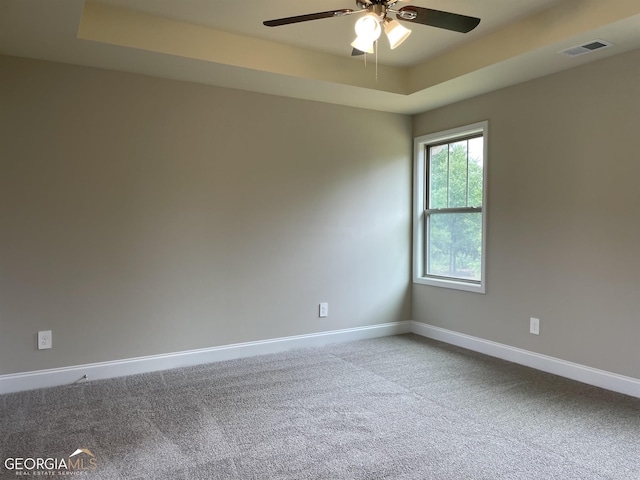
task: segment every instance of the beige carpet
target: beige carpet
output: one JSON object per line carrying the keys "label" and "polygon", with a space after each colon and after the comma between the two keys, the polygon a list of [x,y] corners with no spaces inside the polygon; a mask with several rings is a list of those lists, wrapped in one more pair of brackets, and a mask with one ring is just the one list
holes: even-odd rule
{"label": "beige carpet", "polygon": [[[85,479],[368,479],[477,479],[640,480],[640,399],[612,393],[412,335],[402,335],[122,378],[0,396],[0,459],[19,457],[67,458],[79,448],[88,449],[94,457],[82,452],[72,458],[95,462],[95,469],[83,470]],[[0,478],[20,478],[2,464]]]}

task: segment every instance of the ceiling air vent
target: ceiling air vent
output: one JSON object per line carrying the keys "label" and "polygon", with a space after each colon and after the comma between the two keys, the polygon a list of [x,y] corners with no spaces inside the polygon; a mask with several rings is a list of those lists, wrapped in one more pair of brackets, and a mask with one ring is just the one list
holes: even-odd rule
{"label": "ceiling air vent", "polygon": [[612,46],[613,44],[610,42],[602,40],[594,40],[584,44],[559,51],[558,53],[573,57],[588,53],[605,48]]}

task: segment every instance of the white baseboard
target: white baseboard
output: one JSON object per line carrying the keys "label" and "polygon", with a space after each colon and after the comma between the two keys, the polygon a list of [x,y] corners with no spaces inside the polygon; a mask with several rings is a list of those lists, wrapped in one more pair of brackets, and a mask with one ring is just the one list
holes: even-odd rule
{"label": "white baseboard", "polygon": [[405,321],[332,331],[249,342],[202,349],[119,360],[6,375],[0,375],[0,394],[76,383],[84,380],[84,374],[90,380],[104,379],[163,370],[246,357],[280,352],[298,348],[315,347],[335,343],[373,338],[401,334],[411,332],[411,321]]}
{"label": "white baseboard", "polygon": [[516,363],[606,389],[640,398],[640,380],[635,378],[625,376],[597,369],[498,343],[444,329],[419,322],[412,321],[412,333],[436,340]]}
{"label": "white baseboard", "polygon": [[411,332],[429,338],[568,378],[599,387],[640,398],[640,380],[574,363],[445,329],[414,321],[405,321],[369,326],[227,345],[195,350],[51,369],[4,375],[0,375],[0,394],[76,383],[82,381],[85,374],[88,380],[105,379],[240,358],[281,352],[297,348],[316,347],[335,343],[402,334]]}

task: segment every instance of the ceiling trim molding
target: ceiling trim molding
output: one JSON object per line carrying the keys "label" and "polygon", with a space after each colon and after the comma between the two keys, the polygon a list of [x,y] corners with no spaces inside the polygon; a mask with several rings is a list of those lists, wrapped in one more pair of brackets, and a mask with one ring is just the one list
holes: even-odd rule
{"label": "ceiling trim molding", "polygon": [[410,69],[409,76],[409,89],[412,94],[484,68],[500,63],[571,38],[584,32],[593,30],[628,18],[640,14],[640,0],[620,0],[605,2],[598,0],[569,0],[490,33],[475,41],[444,53]]}
{"label": "ceiling trim molding", "polygon": [[369,67],[365,68],[361,59],[338,56],[230,33],[157,16],[133,10],[95,2],[87,2],[84,6],[77,34],[78,39],[132,48],[265,72],[306,79],[311,79],[383,91],[403,95],[407,94],[407,69],[377,65],[378,74],[376,79],[374,63],[369,59]]}

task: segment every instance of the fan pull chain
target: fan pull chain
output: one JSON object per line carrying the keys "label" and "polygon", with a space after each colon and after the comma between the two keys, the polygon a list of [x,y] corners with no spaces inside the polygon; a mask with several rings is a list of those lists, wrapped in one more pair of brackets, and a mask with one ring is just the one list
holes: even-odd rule
{"label": "fan pull chain", "polygon": [[377,39],[374,43],[375,57],[375,77],[377,83],[378,81],[378,42]]}

